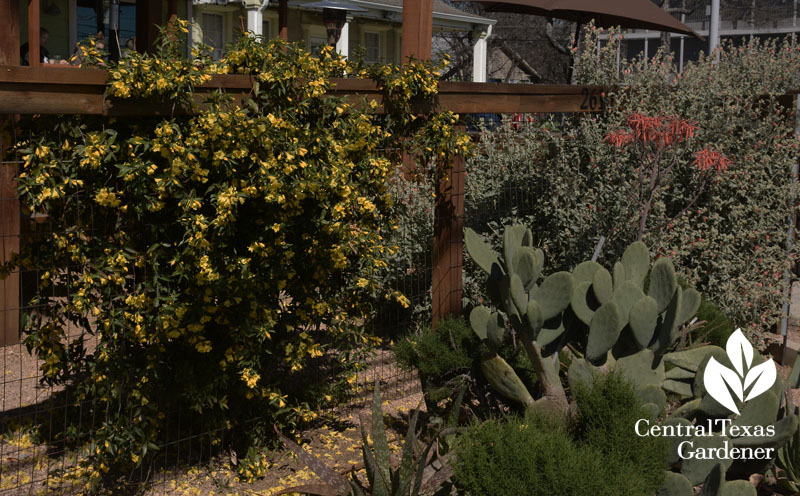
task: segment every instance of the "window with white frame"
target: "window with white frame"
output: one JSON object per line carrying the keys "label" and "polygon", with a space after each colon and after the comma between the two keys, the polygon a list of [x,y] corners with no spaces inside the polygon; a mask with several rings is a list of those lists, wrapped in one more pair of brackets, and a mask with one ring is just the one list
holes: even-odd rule
{"label": "window with white frame", "polygon": [[370,63],[375,63],[379,61],[381,51],[380,40],[380,33],[365,31],[364,36],[365,62]]}
{"label": "window with white frame", "polygon": [[272,38],[271,25],[271,21],[269,20],[264,20],[262,24],[262,38],[264,41],[268,40]]}
{"label": "window with white frame", "polygon": [[224,33],[224,19],[222,14],[203,13],[201,22],[203,35],[203,43],[212,47],[214,50],[211,55],[214,60],[218,60],[221,58],[225,44]]}
{"label": "window with white frame", "polygon": [[309,51],[313,54],[318,55],[323,47],[327,46],[328,42],[327,37],[311,35],[309,38]]}

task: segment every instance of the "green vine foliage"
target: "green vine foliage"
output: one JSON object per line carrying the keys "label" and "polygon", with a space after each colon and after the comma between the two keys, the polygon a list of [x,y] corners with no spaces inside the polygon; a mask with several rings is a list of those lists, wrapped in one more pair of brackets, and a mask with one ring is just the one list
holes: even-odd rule
{"label": "green vine foliage", "polygon": [[[186,25],[181,20],[165,31],[156,56],[135,54],[109,67],[108,97],[113,101],[148,102],[185,109],[199,98],[195,90],[215,73],[246,74],[254,81],[244,105],[217,91],[198,108],[172,117],[110,118],[86,116],[34,117],[27,122],[31,139],[17,145],[25,161],[18,178],[20,199],[26,212],[47,214],[50,225],[36,233],[6,270],[39,270],[38,290],[25,321],[25,344],[42,359],[43,382],[72,388],[75,408],[99,420],[92,426],[78,422],[64,437],[83,456],[70,474],[96,490],[154,458],[164,437],[170,411],[191,409],[199,414],[217,444],[222,431],[246,425],[247,432],[267,432],[274,421],[286,429],[315,417],[317,410],[355,379],[359,348],[377,342],[364,331],[372,300],[390,298],[407,305],[405,297],[378,284],[391,254],[395,212],[388,189],[395,167],[387,150],[396,150],[400,124],[370,114],[377,104],[356,105],[327,94],[335,74],[369,75],[325,49],[319,57],[278,41],[266,43],[244,35],[220,62],[182,59],[176,46]],[[469,140],[453,130],[454,116],[430,108],[415,131],[402,137],[424,152],[419,160],[444,164],[452,153],[466,153]],[[377,84],[386,91],[385,103],[432,97],[436,91],[436,71],[427,64],[413,63],[407,76],[400,67],[390,69]],[[420,138],[433,127],[439,134]]]}

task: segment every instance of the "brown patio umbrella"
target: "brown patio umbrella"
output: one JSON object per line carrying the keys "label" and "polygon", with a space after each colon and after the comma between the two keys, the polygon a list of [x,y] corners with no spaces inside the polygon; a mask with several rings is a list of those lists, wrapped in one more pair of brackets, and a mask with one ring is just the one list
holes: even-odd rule
{"label": "brown patio umbrella", "polygon": [[483,4],[487,12],[494,12],[528,14],[562,19],[576,22],[580,25],[585,24],[594,19],[596,25],[600,27],[620,26],[624,28],[646,29],[690,35],[702,40],[703,38],[664,10],[649,0],[506,0],[502,1],[492,0],[455,0],[460,1],[473,1]]}

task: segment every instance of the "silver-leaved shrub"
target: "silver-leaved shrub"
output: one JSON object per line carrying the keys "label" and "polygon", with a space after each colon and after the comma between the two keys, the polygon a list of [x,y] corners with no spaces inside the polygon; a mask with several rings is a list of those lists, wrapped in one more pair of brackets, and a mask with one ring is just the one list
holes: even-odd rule
{"label": "silver-leaved shrub", "polygon": [[[607,238],[599,259],[607,262],[615,260],[638,235],[641,204],[636,194],[641,171],[649,157],[631,147],[614,146],[606,137],[626,127],[632,115],[685,120],[697,125],[692,139],[669,144],[669,161],[674,167],[655,193],[643,240],[658,254],[670,256],[683,277],[715,302],[752,336],[762,338],[778,323],[786,293],[786,274],[793,266],[797,250],[786,246],[789,219],[797,205],[791,175],[799,151],[790,110],[792,99],[781,96],[799,86],[800,50],[787,42],[753,40],[742,45],[723,44],[716,64],[713,56],[702,56],[677,75],[671,57],[617,62],[616,52],[620,37],[612,31],[597,49],[600,30],[588,29],[576,61],[579,83],[609,86],[609,111],[601,114],[549,115],[521,128],[504,127],[482,133],[480,153],[469,161],[466,189],[467,224],[492,237],[500,225],[519,220],[533,229],[537,243],[545,250],[550,268],[568,268],[592,255],[600,236]],[[727,166],[711,179],[698,173],[698,151],[706,148],[727,158]],[[466,295],[477,301],[481,296],[467,265]]]}

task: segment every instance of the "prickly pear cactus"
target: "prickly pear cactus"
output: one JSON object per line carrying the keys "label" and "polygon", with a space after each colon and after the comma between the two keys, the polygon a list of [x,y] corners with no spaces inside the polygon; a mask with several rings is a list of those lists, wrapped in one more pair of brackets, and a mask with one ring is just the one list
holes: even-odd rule
{"label": "prickly pear cactus", "polygon": [[505,331],[505,323],[508,322],[525,348],[542,384],[542,396],[566,404],[566,397],[558,377],[558,372],[552,362],[543,360],[536,341],[542,332],[555,332],[561,325],[562,312],[570,305],[573,289],[572,276],[566,272],[560,272],[541,278],[544,261],[543,251],[532,246],[531,231],[519,225],[506,228],[503,239],[503,257],[499,255],[471,229],[466,229],[465,242],[469,254],[488,275],[487,287],[489,298],[499,311],[491,311],[483,306],[474,307],[470,315],[470,323],[473,330],[487,345],[489,352],[482,359],[481,368],[490,384],[503,395],[527,406],[532,406],[532,398],[514,371],[496,352]]}
{"label": "prickly pear cactus", "polygon": [[[578,334],[581,327],[588,328],[588,336],[585,347],[585,357],[593,365],[602,365],[607,359],[609,350],[616,357],[634,354],[644,349],[652,349],[657,356],[663,355],[678,337],[678,329],[693,317],[700,305],[700,294],[694,289],[683,290],[679,287],[672,262],[666,258],[658,259],[651,267],[649,249],[641,242],[635,242],[626,249],[621,260],[616,263],[612,273],[595,262],[583,262],[572,271],[576,286],[569,306],[577,318],[568,323],[578,329],[566,329]],[[649,284],[645,291],[645,283],[649,274]]]}
{"label": "prickly pear cactus", "polygon": [[[661,357],[677,339],[680,326],[690,320],[700,306],[700,295],[693,289],[683,291],[678,285],[673,266],[668,259],[660,259],[651,266],[648,248],[641,242],[632,243],[611,272],[594,261],[582,262],[571,272],[557,272],[543,277],[544,257],[542,251],[534,247],[531,232],[522,225],[506,227],[501,256],[470,228],[465,231],[465,242],[468,253],[487,274],[487,293],[496,311],[480,306],[473,309],[470,319],[473,330],[489,346],[490,352],[484,359],[493,363],[484,367],[493,376],[499,369],[495,357],[499,339],[504,335],[495,326],[503,317],[526,349],[543,387],[542,395],[566,401],[557,370],[549,356],[556,354],[568,344],[580,354],[568,376],[571,382],[591,377],[594,367],[609,363],[606,369],[612,368],[616,359],[624,359],[620,371],[633,370],[628,375],[641,388],[641,396],[656,416],[666,403],[662,388],[666,380]],[[502,385],[501,391],[509,391],[509,384],[522,384],[516,379],[511,379],[510,368],[502,367],[502,377],[487,377],[490,383]],[[505,396],[525,403],[531,395],[503,392]]]}

